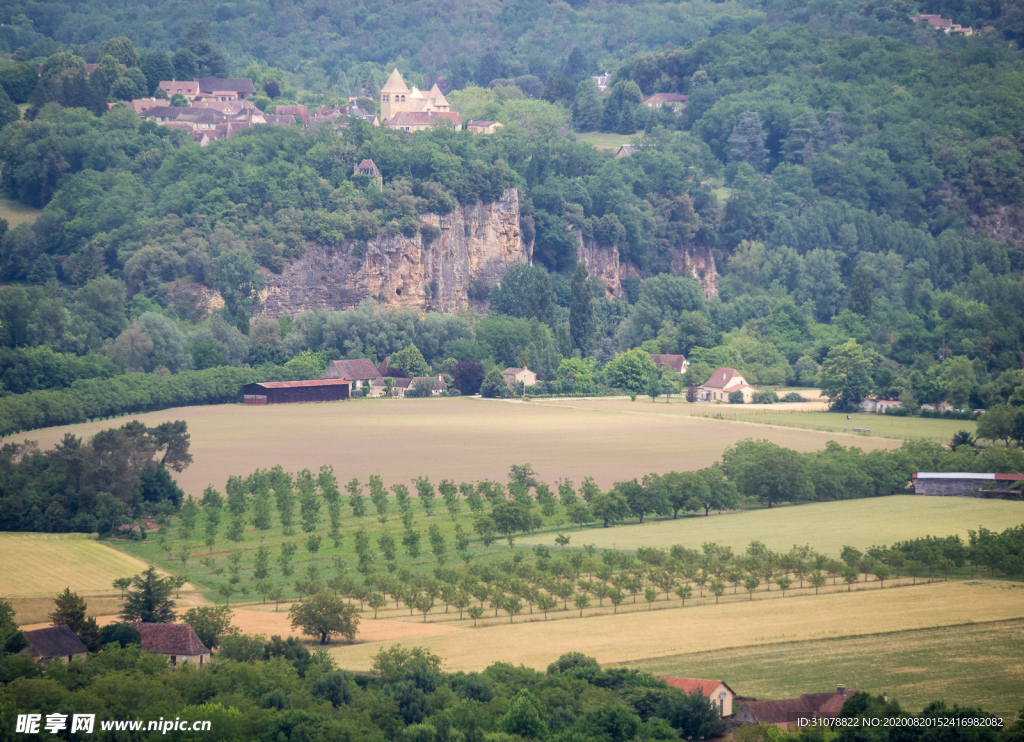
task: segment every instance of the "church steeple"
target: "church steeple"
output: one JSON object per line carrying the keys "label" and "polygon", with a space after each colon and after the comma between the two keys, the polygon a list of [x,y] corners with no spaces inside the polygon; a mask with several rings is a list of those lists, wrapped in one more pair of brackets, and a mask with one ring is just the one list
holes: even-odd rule
{"label": "church steeple", "polygon": [[396,67],[381,90],[381,115],[383,123],[390,120],[394,114],[407,109],[403,106],[410,91]]}

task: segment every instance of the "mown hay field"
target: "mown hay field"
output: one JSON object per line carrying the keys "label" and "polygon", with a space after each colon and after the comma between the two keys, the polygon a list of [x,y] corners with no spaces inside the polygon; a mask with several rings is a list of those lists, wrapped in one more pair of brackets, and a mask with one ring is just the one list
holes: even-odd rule
{"label": "mown hay field", "polygon": [[[875,590],[752,601],[566,620],[524,622],[490,626],[419,639],[414,643],[440,655],[445,668],[453,670],[481,670],[496,661],[542,669],[564,652],[579,651],[596,658],[600,663],[632,663],[696,652],[716,651],[762,644],[783,645],[794,642],[1000,620],[1024,618],[1024,587],[1010,583],[991,581],[958,582],[954,581],[892,590]],[[375,653],[395,642],[374,642],[331,648],[331,652],[342,668],[368,670]]]}
{"label": "mown hay field", "polygon": [[288,471],[332,465],[340,482],[378,472],[390,481],[409,481],[418,476],[468,482],[488,478],[506,482],[510,464],[529,462],[548,484],[566,476],[577,483],[591,475],[603,487],[652,472],[703,468],[718,460],[724,449],[747,437],[765,438],[800,451],[819,450],[831,439],[868,450],[899,447],[896,441],[705,419],[678,412],[694,405],[611,401],[565,401],[559,404],[509,402],[463,398],[354,400],[334,403],[261,406],[225,405],[182,408],[75,425],[50,428],[12,436],[11,440],[36,440],[43,449],[52,447],[67,433],[84,436],[137,419],[151,426],[167,420],[184,419],[188,424],[194,463],[176,478],[187,493],[198,495],[210,483],[222,490],[227,477],[281,464]]}
{"label": "mown hay field", "polygon": [[[959,535],[966,541],[970,530],[978,530],[979,526],[998,531],[1024,524],[1024,502],[952,497],[896,496],[816,503],[705,516],[701,515],[607,528],[594,527],[578,531],[567,529],[573,547],[591,544],[603,549],[633,550],[640,546],[667,548],[678,543],[696,549],[707,541],[730,547],[741,553],[751,541],[759,540],[775,551],[787,551],[794,545],[808,544],[818,552],[837,557],[843,545],[850,545],[862,550],[874,545],[888,545],[917,537]],[[541,543],[554,546],[556,534],[549,533],[518,540],[523,545]]]}
{"label": "mown hay field", "polygon": [[4,533],[0,533],[0,562],[3,566],[0,576],[0,596],[15,597],[37,597],[52,596],[67,587],[83,595],[115,595],[119,593],[111,584],[114,579],[131,576],[147,568],[147,563],[81,534]]}
{"label": "mown hay field", "polygon": [[[851,413],[848,420],[846,414],[827,411],[827,401],[816,397],[816,390],[803,390],[802,394],[810,399],[806,402],[769,405],[739,405],[698,403],[691,404],[674,397],[671,401],[661,398],[653,402],[648,397],[638,397],[635,402],[621,398],[603,399],[596,398],[539,400],[535,404],[570,409],[615,410],[625,414],[691,417],[718,420],[724,423],[745,423],[751,425],[751,436],[775,440],[772,430],[779,427],[822,431],[833,434],[845,446],[857,446],[866,450],[878,448],[875,438],[904,439],[928,439],[946,444],[957,431],[964,430],[972,433],[977,429],[974,421],[903,417],[863,413]],[[870,430],[870,434],[855,432],[854,428]]]}
{"label": "mown hay field", "polygon": [[875,694],[887,693],[909,711],[919,711],[927,704],[940,698],[950,704],[975,705],[1010,720],[1024,705],[1024,620],[1013,620],[783,644],[766,644],[626,663],[629,667],[664,676],[723,678],[738,695],[765,700],[798,696],[803,693],[832,690],[839,683]]}

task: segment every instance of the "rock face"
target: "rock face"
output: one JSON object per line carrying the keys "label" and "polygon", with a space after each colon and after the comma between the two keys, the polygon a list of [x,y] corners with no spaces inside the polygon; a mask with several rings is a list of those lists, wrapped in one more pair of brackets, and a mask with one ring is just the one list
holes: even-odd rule
{"label": "rock face", "polygon": [[521,236],[519,203],[516,189],[506,189],[498,201],[466,207],[459,206],[452,213],[443,215],[427,214],[421,216],[421,225],[430,225],[438,229],[440,235],[425,245],[422,232],[411,238],[381,236],[368,243],[362,257],[353,253],[355,243],[349,242],[335,248],[308,242],[304,257],[288,264],[280,275],[268,274],[266,288],[261,294],[259,313],[273,317],[313,309],[337,310],[355,307],[364,299],[371,298],[388,307],[455,312],[468,305],[471,282],[479,281],[489,287],[497,283],[511,265],[532,261],[532,244],[524,243]]}
{"label": "rock face", "polygon": [[[605,283],[608,297],[621,297],[623,293],[622,281],[632,276],[640,276],[639,272],[631,265],[620,263],[618,247],[601,247],[592,241],[588,243],[584,241],[581,234],[577,232],[578,244],[577,259],[585,264],[591,276]],[[699,282],[706,299],[718,294],[718,278],[711,250],[704,246],[693,245],[685,247],[677,247],[671,255],[671,270],[678,275],[691,277]]]}

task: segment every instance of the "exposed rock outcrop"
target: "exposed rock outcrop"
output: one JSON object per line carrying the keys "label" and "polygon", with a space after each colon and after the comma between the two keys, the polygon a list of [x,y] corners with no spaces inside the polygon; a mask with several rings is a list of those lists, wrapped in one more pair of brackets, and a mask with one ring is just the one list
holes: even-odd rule
{"label": "exposed rock outcrop", "polygon": [[[622,281],[631,276],[640,276],[639,272],[631,265],[621,263],[617,246],[601,247],[592,241],[586,242],[578,231],[577,259],[585,264],[590,275],[604,283],[609,297],[621,297],[623,293]],[[687,247],[677,247],[670,257],[672,271],[678,275],[689,276],[698,281],[706,298],[710,298],[718,294],[718,278],[711,250],[704,246],[692,245]]]}
{"label": "exposed rock outcrop", "polygon": [[357,306],[362,299],[371,298],[388,307],[454,312],[468,305],[471,282],[478,281],[493,287],[512,265],[532,261],[532,244],[524,243],[521,236],[519,203],[516,189],[506,189],[500,199],[492,203],[458,207],[448,215],[424,214],[420,224],[436,227],[440,235],[427,244],[421,232],[411,239],[403,236],[381,236],[369,242],[362,257],[354,253],[356,243],[349,242],[335,248],[309,242],[303,257],[288,264],[280,275],[267,274],[267,286],[261,294],[259,313],[272,316],[312,309],[343,309]]}

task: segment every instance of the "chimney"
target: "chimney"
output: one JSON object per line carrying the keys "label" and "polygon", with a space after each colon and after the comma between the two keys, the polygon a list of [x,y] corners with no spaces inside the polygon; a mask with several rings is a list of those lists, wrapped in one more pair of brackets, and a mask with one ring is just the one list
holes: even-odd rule
{"label": "chimney", "polygon": [[841,684],[839,684],[838,686],[837,684],[837,689],[836,693],[840,695],[845,695],[846,693],[846,689],[845,685]]}

